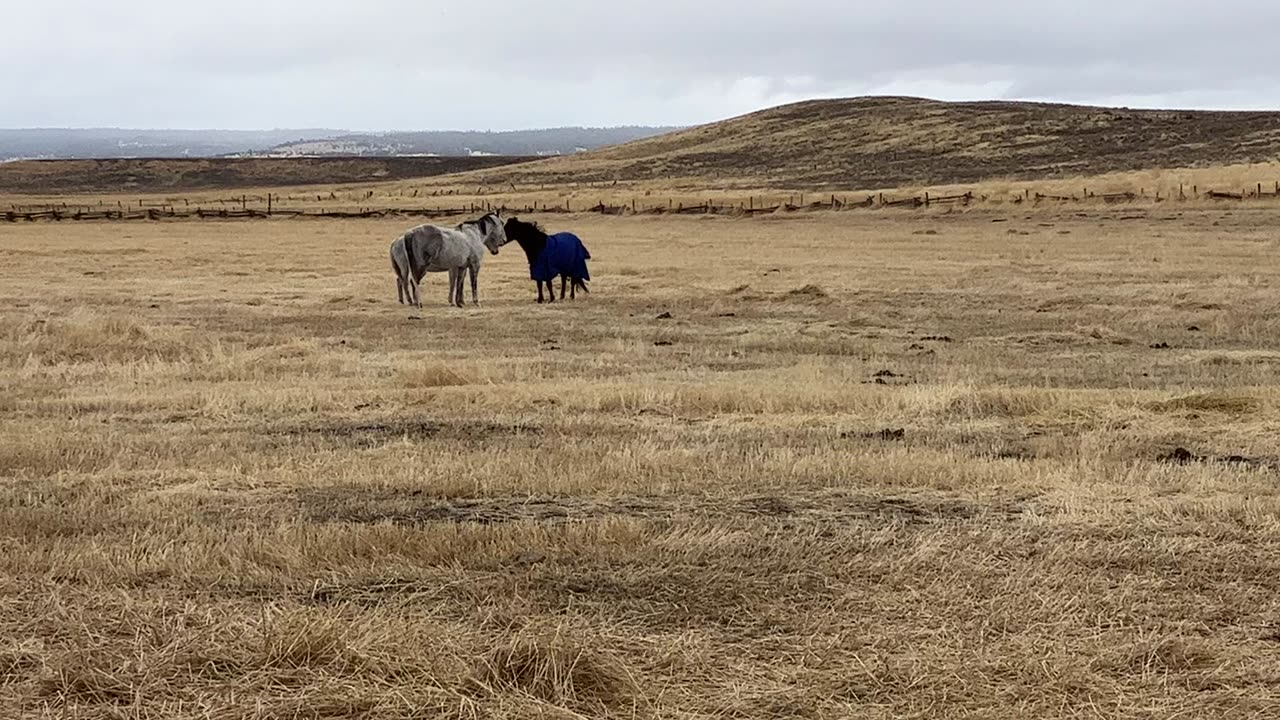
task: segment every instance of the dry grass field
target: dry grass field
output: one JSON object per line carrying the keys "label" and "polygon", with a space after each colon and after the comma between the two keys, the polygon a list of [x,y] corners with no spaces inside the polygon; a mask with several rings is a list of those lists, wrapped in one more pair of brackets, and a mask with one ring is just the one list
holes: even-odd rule
{"label": "dry grass field", "polygon": [[432,156],[380,157],[340,156],[336,157],[252,158],[133,158],[54,160],[24,160],[0,163],[0,197],[8,194],[52,196],[65,201],[65,195],[194,192],[229,189],[295,187],[349,183],[372,183],[457,173],[532,159],[527,157],[454,157]]}
{"label": "dry grass field", "polygon": [[403,221],[307,221],[19,224],[0,227],[0,701],[3,717],[136,719],[533,717],[832,718],[1273,718],[1280,715],[1280,295],[1280,215],[1257,208],[1157,207],[920,212],[857,212],[748,219],[554,217],[545,222],[580,233],[592,251],[593,293],[572,303],[539,306],[518,249],[485,260],[479,308],[447,309],[443,279],[429,275],[421,313],[397,305],[386,247]]}

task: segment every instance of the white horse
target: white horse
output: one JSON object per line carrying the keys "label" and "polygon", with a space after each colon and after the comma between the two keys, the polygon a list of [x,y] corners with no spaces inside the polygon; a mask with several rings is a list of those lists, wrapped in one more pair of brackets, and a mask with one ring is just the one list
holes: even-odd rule
{"label": "white horse", "polygon": [[478,276],[485,248],[493,255],[498,255],[500,246],[507,242],[503,220],[499,212],[491,212],[476,220],[464,222],[454,228],[425,224],[412,228],[394,241],[390,248],[391,262],[397,277],[398,301],[422,308],[419,290],[421,279],[426,272],[449,272],[449,305],[464,307],[463,277],[466,272],[470,274],[473,304],[478,304]]}

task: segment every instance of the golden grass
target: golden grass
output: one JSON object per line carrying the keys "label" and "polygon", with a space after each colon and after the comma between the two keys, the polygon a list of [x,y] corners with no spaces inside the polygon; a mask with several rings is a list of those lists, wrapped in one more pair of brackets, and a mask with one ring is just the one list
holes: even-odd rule
{"label": "golden grass", "polygon": [[518,251],[485,260],[481,308],[448,309],[439,277],[427,278],[422,312],[397,305],[385,249],[402,221],[309,221],[29,224],[4,227],[0,242],[0,704],[17,717],[205,718],[640,717],[1273,717],[1280,709],[1280,533],[1275,434],[1280,428],[1277,216],[1265,210],[1146,207],[1137,220],[1117,209],[983,208],[951,213],[828,213],[749,219],[544,217],[546,224],[579,232],[593,251],[591,295],[540,307]]}
{"label": "golden grass", "polygon": [[[701,176],[609,182],[508,182],[482,171],[416,179],[372,183],[224,189],[177,189],[167,192],[131,192],[70,195],[0,193],[0,210],[62,207],[90,210],[169,206],[179,210],[203,209],[240,209],[242,196],[249,208],[266,211],[270,193],[274,210],[321,211],[352,211],[390,209],[450,210],[474,207],[552,207],[583,211],[601,204],[641,210],[700,206],[708,202],[723,206],[772,207],[830,201],[832,197],[852,204],[882,194],[890,200],[929,195],[936,198],[973,192],[976,200],[967,207],[943,205],[924,210],[899,208],[849,209],[853,213],[897,216],[980,211],[1037,204],[1044,212],[1074,208],[1086,212],[1176,210],[1253,210],[1280,207],[1274,195],[1280,179],[1280,162],[1257,162],[1084,174],[1062,173],[1035,179],[991,178],[976,182],[893,185],[859,185],[844,183],[818,192],[802,182],[766,185],[750,178],[730,179]],[[1049,199],[1033,202],[1034,195],[1083,198],[1086,192],[1093,196],[1128,192],[1137,196],[1131,201],[1110,205],[1099,199],[1065,204]],[[1259,188],[1267,196],[1240,201],[1208,198],[1208,190],[1253,195]]]}

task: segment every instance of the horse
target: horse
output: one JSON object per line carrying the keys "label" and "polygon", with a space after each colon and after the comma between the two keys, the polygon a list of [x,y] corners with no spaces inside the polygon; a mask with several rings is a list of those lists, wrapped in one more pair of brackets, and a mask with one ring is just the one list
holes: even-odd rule
{"label": "horse", "polygon": [[400,303],[422,307],[419,290],[421,279],[426,272],[449,272],[449,305],[459,307],[464,307],[463,279],[466,272],[470,274],[473,304],[478,304],[478,275],[485,248],[493,255],[497,255],[501,246],[507,242],[504,222],[499,212],[490,212],[478,219],[466,221],[453,228],[426,224],[414,227],[392,242],[390,249],[391,264],[397,277],[398,299]]}
{"label": "horse", "polygon": [[543,284],[545,283],[551,303],[556,300],[551,282],[558,274],[561,279],[560,299],[564,299],[567,282],[570,287],[570,299],[576,299],[576,289],[588,292],[587,283],[590,279],[586,261],[592,256],[577,236],[567,232],[548,235],[536,223],[519,221],[516,217],[507,220],[504,228],[507,241],[516,241],[524,251],[528,259],[531,279],[537,284],[538,294],[537,303],[543,303]]}

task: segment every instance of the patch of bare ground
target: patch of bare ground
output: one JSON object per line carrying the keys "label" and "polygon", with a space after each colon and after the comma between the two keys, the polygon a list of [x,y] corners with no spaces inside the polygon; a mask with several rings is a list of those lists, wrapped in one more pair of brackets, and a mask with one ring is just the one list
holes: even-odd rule
{"label": "patch of bare ground", "polygon": [[[315,521],[371,523],[387,522],[410,525],[441,522],[489,524],[526,521],[547,522],[576,522],[622,518],[668,521],[672,520],[711,519],[729,523],[750,519],[769,519],[820,526],[854,523],[887,524],[898,523],[913,524],[995,517],[991,509],[958,499],[936,498],[861,497],[838,493],[794,493],[786,496],[766,495],[743,497],[690,498],[665,496],[596,498],[574,497],[550,498],[454,498],[436,501],[392,495],[379,498],[362,497],[363,492],[330,490],[304,493],[299,502]],[[1021,511],[1016,507],[1005,507],[998,514],[1011,518]]]}

